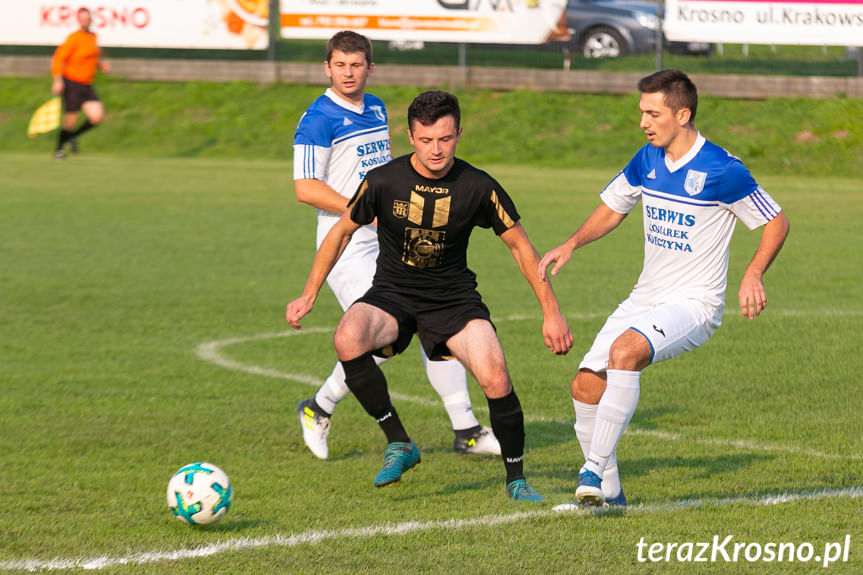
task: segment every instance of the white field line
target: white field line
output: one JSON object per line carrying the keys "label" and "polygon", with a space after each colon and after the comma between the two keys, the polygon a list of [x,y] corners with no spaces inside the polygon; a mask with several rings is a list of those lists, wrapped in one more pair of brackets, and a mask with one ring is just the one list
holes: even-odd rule
{"label": "white field line", "polygon": [[[302,545],[313,545],[329,540],[352,539],[363,539],[381,536],[395,536],[428,531],[453,531],[483,527],[491,527],[518,522],[534,518],[564,517],[570,510],[578,515],[601,515],[609,512],[600,508],[594,511],[574,508],[561,511],[549,510],[513,513],[506,515],[489,515],[476,518],[427,521],[418,521],[331,530],[320,530],[288,535],[274,535],[252,538],[244,537],[224,540],[198,547],[185,549],[139,552],[124,556],[102,556],[98,557],[43,560],[37,559],[17,559],[0,561],[0,570],[39,571],[76,569],[97,570],[126,565],[139,565],[208,557],[226,552],[244,551],[274,547],[292,548]],[[863,496],[863,486],[838,489],[794,492],[755,497],[742,497],[717,499],[699,498],[659,504],[642,504],[628,507],[621,511],[627,515],[673,511],[706,507],[722,507],[745,504],[758,505],[776,505],[794,502],[843,497],[858,498]],[[612,512],[621,513],[620,507]]]}
{"label": "white field line", "polygon": [[[231,359],[222,353],[222,348],[241,343],[284,337],[291,337],[306,334],[332,333],[334,328],[326,327],[310,327],[298,331],[294,330],[281,332],[256,334],[252,336],[231,338],[223,340],[202,343],[196,349],[196,354],[199,359],[216,364],[227,369],[257,375],[280,379],[284,379],[311,386],[316,388],[323,384],[323,380],[312,375],[284,372],[274,369],[244,364]],[[416,396],[401,394],[391,391],[390,396],[394,399],[429,406],[437,406],[439,402]]]}
{"label": "white field line", "polygon": [[837,309],[810,310],[796,310],[792,309],[778,310],[773,310],[769,313],[772,314],[784,316],[811,316],[834,317],[858,317],[863,316],[863,311],[859,310],[851,310]]}
{"label": "white field line", "polygon": [[[196,348],[196,354],[199,359],[236,371],[297,382],[318,388],[324,381],[308,374],[284,372],[275,369],[245,364],[229,358],[222,352],[223,348],[240,343],[308,334],[333,333],[333,327],[309,327],[299,331],[293,330],[237,337],[202,343]],[[858,460],[863,459],[863,454],[837,454],[796,447],[765,444],[744,440],[687,437],[674,433],[629,427],[625,433],[635,435],[648,436],[667,441],[682,441],[754,451],[777,452],[829,459],[845,459]],[[413,395],[390,392],[391,397],[396,400],[434,407],[440,405],[437,401]],[[561,421],[546,417],[525,415],[526,422],[557,423],[570,426],[570,420]],[[502,318],[494,318],[496,322],[506,321],[541,320],[538,316],[517,314]],[[590,319],[603,317],[599,314],[568,315],[572,319]],[[487,406],[474,406],[473,411],[487,413]],[[829,311],[816,312],[823,315],[833,314]]]}
{"label": "white field line", "polygon": [[705,438],[694,438],[675,433],[629,427],[626,431],[626,434],[651,437],[663,440],[679,442],[689,442],[724,447],[730,447],[741,450],[754,451],[777,452],[820,458],[850,460],[863,460],[863,454],[845,454],[827,453],[811,449],[767,444],[744,440]]}

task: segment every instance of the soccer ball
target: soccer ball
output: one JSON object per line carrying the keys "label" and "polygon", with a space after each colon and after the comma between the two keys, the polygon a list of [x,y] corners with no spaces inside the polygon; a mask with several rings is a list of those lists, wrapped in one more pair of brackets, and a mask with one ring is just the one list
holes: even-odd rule
{"label": "soccer ball", "polygon": [[190,524],[212,524],[226,515],[231,505],[233,492],[230,482],[224,471],[209,463],[199,462],[183,466],[170,479],[167,489],[167,503],[177,520]]}

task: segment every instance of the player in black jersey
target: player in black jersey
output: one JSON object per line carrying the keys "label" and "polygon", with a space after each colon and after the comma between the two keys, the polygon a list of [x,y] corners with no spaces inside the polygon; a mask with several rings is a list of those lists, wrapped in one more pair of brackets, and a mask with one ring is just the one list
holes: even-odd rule
{"label": "player in black jersey", "polygon": [[540,501],[543,497],[526,483],[523,472],[524,427],[522,410],[507,369],[504,354],[487,309],[476,290],[475,274],[467,267],[466,254],[469,236],[474,227],[492,228],[508,246],[521,271],[533,289],[543,310],[543,334],[547,347],[556,354],[566,354],[574,341],[550,285],[539,281],[537,271],[539,257],[519,221],[519,215],[509,196],[492,177],[454,156],[461,133],[458,99],[450,93],[434,91],[420,94],[408,109],[408,135],[415,152],[370,171],[349,204],[347,211],[324,239],[317,253],[302,296],[287,305],[286,320],[299,330],[299,320],[311,311],[320,287],[356,229],[377,219],[380,254],[372,288],[346,311],[335,332],[335,347],[346,374],[346,383],[363,407],[377,421],[388,440],[384,464],[373,483],[379,487],[398,482],[404,472],[421,462],[419,449],[406,432],[390,400],[384,375],[371,356],[396,354],[404,350],[415,332],[430,360],[458,359],[473,375],[487,397],[492,428],[499,441],[506,472],[506,490],[512,500]]}

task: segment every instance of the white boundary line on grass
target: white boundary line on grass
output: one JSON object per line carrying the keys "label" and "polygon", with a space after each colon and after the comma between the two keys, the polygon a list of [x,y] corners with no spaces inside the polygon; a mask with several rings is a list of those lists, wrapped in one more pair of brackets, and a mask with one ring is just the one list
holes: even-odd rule
{"label": "white boundary line on grass", "polygon": [[[571,511],[557,511],[551,510],[520,512],[504,515],[488,515],[476,518],[408,522],[331,530],[318,530],[289,535],[273,535],[253,538],[245,537],[225,540],[197,547],[184,549],[142,552],[117,557],[103,556],[99,557],[44,560],[34,559],[0,560],[0,570],[15,570],[34,571],[80,569],[97,570],[126,565],[139,565],[208,557],[225,552],[251,550],[272,547],[283,547],[290,548],[302,545],[312,545],[335,539],[362,539],[380,536],[396,536],[425,531],[442,530],[453,531],[478,527],[492,527],[534,518],[558,516],[562,517],[571,513],[579,515],[603,514],[608,512],[600,508],[594,511],[580,509]],[[827,498],[849,497],[856,498],[863,496],[863,486],[839,489],[810,491],[754,497],[741,497],[717,499],[699,498],[661,504],[632,505],[624,510],[624,514],[666,512],[704,507],[723,507],[739,504],[774,505]]]}
{"label": "white boundary line on grass", "polygon": [[646,436],[669,441],[689,442],[754,451],[778,452],[817,458],[855,460],[863,460],[863,454],[847,454],[827,453],[811,449],[758,443],[753,441],[709,438],[697,438],[687,437],[680,434],[655,430],[632,428],[627,428],[625,433],[640,436]]}
{"label": "white boundary line on grass", "polygon": [[[322,379],[306,374],[284,372],[275,369],[241,363],[228,357],[222,353],[223,348],[242,343],[285,337],[293,337],[305,334],[333,333],[334,327],[309,327],[298,331],[291,330],[236,337],[202,343],[196,349],[196,355],[200,359],[230,370],[256,375],[288,380],[318,388],[323,383]],[[685,437],[681,434],[629,427],[626,434],[652,437],[668,441],[688,441],[702,444],[765,452],[784,453],[829,459],[844,459],[859,460],[863,459],[863,454],[837,454],[790,446],[771,445],[745,440]],[[412,395],[390,392],[391,397],[397,400],[433,407],[439,405],[438,401]],[[496,322],[533,320],[540,321],[539,317],[526,314],[516,314],[503,318],[493,318]],[[526,416],[525,420],[531,422],[557,422],[569,426],[569,421],[563,422],[540,416]],[[841,312],[841,310],[824,310],[810,313],[825,315],[863,315],[853,312]],[[577,314],[566,316],[571,319],[594,319],[605,316],[598,314]],[[487,412],[487,408],[483,406],[475,406],[474,411]],[[792,312],[784,315],[803,315],[803,313]]]}

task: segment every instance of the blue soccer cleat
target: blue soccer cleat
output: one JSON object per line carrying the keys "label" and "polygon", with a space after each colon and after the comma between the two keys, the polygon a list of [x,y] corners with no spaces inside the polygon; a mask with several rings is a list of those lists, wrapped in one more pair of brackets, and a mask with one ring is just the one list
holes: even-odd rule
{"label": "blue soccer cleat", "polygon": [[614,497],[605,499],[604,505],[608,507],[624,507],[627,505],[627,501],[622,488],[621,488],[620,492]]}
{"label": "blue soccer cleat", "polygon": [[[581,503],[577,501],[561,504],[560,504],[552,508],[553,511],[558,512],[587,511],[596,506],[586,503]],[[626,507],[627,501],[622,489],[616,496],[605,499],[603,507],[608,508],[619,508]]]}
{"label": "blue soccer cleat", "polygon": [[508,483],[506,487],[508,495],[513,501],[529,501],[533,502],[542,501],[545,499],[540,494],[527,484],[525,479],[519,479]]}
{"label": "blue soccer cleat", "polygon": [[586,504],[590,506],[602,506],[605,500],[601,489],[601,478],[596,474],[588,470],[584,470],[579,474],[578,485],[575,493],[577,502],[581,504]]}
{"label": "blue soccer cleat", "polygon": [[386,449],[384,463],[380,471],[376,476],[374,480],[374,486],[378,487],[382,487],[399,482],[403,473],[411,469],[415,466],[421,463],[420,451],[415,443],[411,441],[410,443],[402,442],[394,442],[389,444]]}

